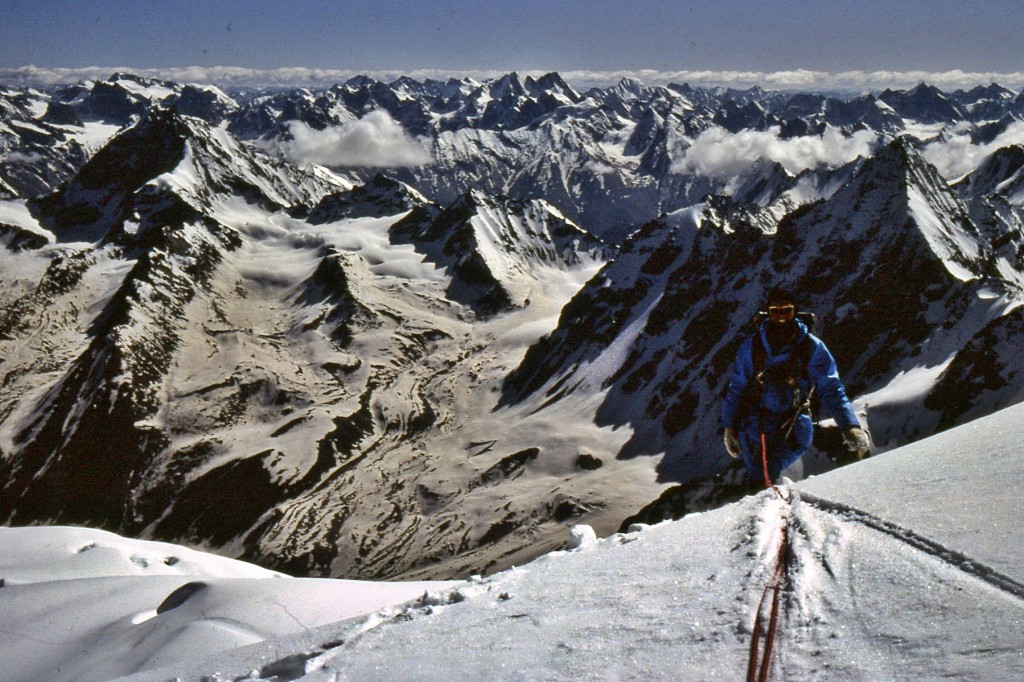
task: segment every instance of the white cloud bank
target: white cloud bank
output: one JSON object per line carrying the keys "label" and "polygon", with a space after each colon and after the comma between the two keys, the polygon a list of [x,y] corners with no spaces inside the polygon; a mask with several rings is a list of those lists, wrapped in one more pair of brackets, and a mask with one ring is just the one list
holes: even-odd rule
{"label": "white cloud bank", "polygon": [[976,169],[986,156],[1003,147],[1016,144],[1024,144],[1024,122],[1018,121],[1008,126],[1006,130],[989,143],[977,145],[972,143],[969,135],[962,134],[946,139],[937,140],[927,145],[923,152],[924,157],[937,168],[947,180],[953,181]]}
{"label": "white cloud bank", "polygon": [[34,164],[43,160],[43,156],[37,152],[28,152],[28,153],[17,151],[8,153],[4,156],[0,157],[0,162]]}
{"label": "white cloud bank", "polygon": [[674,164],[672,170],[678,173],[695,173],[709,177],[728,178],[738,175],[760,158],[777,162],[794,175],[804,170],[824,165],[834,166],[849,162],[860,156],[869,156],[877,135],[869,130],[860,131],[847,138],[837,129],[828,126],[822,136],[809,136],[784,139],[780,137],[780,127],[773,127],[765,131],[745,130],[734,134],[720,127],[714,127],[701,133],[679,161]]}
{"label": "white cloud bank", "polygon": [[[743,71],[635,69],[615,71],[566,70],[559,73],[568,82],[578,87],[610,85],[624,78],[635,78],[651,85],[681,83],[707,87],[720,86],[744,88],[756,85],[777,90],[827,90],[865,92],[887,88],[906,89],[925,81],[947,91],[995,82],[1012,89],[1024,88],[1024,72],[978,72],[955,70],[941,72],[884,70],[831,72],[803,69],[780,71]],[[453,70],[431,69],[394,70],[357,70],[287,67],[267,70],[230,66],[195,66],[145,69],[127,66],[111,67],[50,68],[29,65],[0,69],[0,82],[12,86],[46,86],[92,79],[105,79],[115,72],[125,72],[147,77],[182,82],[208,83],[227,87],[260,85],[298,87],[302,86],[327,87],[358,75],[366,75],[389,82],[402,75],[420,80],[470,77],[481,81],[498,78],[513,70]],[[520,75],[543,76],[543,71],[519,70]]]}
{"label": "white cloud bank", "polygon": [[412,138],[386,111],[376,110],[368,113],[361,119],[323,130],[313,129],[301,122],[292,122],[289,127],[293,139],[283,144],[284,153],[294,162],[309,162],[327,166],[385,167],[389,168],[418,166],[430,163],[431,157],[421,140]]}

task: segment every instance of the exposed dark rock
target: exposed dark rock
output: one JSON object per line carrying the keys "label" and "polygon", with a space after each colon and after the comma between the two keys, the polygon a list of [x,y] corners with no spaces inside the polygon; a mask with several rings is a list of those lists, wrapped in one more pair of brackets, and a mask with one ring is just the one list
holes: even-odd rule
{"label": "exposed dark rock", "polygon": [[588,453],[581,453],[577,456],[576,463],[576,467],[581,470],[590,471],[599,469],[605,464],[600,458]]}

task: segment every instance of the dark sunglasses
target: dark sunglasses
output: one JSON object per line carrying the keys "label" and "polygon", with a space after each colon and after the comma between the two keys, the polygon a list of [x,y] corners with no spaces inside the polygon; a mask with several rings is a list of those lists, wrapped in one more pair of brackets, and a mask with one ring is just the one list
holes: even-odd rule
{"label": "dark sunglasses", "polygon": [[782,306],[768,306],[768,313],[771,315],[788,315],[794,313],[795,309],[795,305],[786,305]]}

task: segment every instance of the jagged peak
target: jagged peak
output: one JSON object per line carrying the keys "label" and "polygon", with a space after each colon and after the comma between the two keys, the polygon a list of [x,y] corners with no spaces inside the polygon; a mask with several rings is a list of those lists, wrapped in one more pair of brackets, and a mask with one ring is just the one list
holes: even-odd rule
{"label": "jagged peak", "polygon": [[908,96],[917,97],[923,95],[936,96],[945,98],[945,94],[937,87],[922,81],[906,93]]}
{"label": "jagged peak", "polygon": [[762,157],[756,160],[742,173],[735,180],[731,189],[731,195],[738,204],[755,204],[763,207],[774,201],[783,192],[793,184],[794,177],[780,162]]}
{"label": "jagged peak", "polygon": [[175,103],[177,103],[186,98],[198,98],[216,101],[232,110],[240,108],[238,102],[218,87],[210,85],[190,84],[183,85]]}
{"label": "jagged peak", "polygon": [[611,90],[621,95],[628,95],[637,98],[645,97],[649,90],[645,84],[641,80],[631,77],[622,77],[619,81]]}
{"label": "jagged peak", "polygon": [[113,83],[128,82],[149,87],[157,85],[173,89],[179,87],[179,85],[170,81],[140,76],[126,72],[115,72],[105,81],[98,81],[100,82]]}
{"label": "jagged peak", "polygon": [[[924,158],[911,138],[903,135],[886,144],[860,166],[850,180],[827,201],[796,210],[779,223],[776,252],[793,255],[806,246],[825,250],[839,238],[848,243],[861,242],[865,257],[881,261],[912,263],[924,270],[943,270],[955,280],[968,281],[988,274],[987,251],[976,225],[970,220],[966,207],[935,168]],[[834,216],[842,216],[844,229],[837,231]]]}
{"label": "jagged peak", "polygon": [[191,140],[200,140],[206,148],[219,150],[216,155],[222,159],[225,166],[236,165],[226,159],[237,150],[225,148],[225,141],[230,138],[216,133],[213,127],[202,119],[181,113],[174,104],[168,106],[157,104],[150,107],[139,120],[120,131],[104,149],[116,142],[113,149],[122,153],[131,154],[135,151],[134,145],[150,143],[155,139],[166,140],[168,144],[176,144]]}
{"label": "jagged peak", "polygon": [[912,187],[919,195],[929,197],[929,201],[945,213],[961,213],[963,209],[951,188],[936,168],[923,157],[921,142],[908,135],[900,135],[878,148],[873,155],[861,164],[842,191],[863,197],[881,187],[887,196],[899,197],[908,202]]}
{"label": "jagged peak", "polygon": [[548,92],[548,93],[565,95],[575,102],[579,101],[580,95],[567,83],[563,79],[558,72],[550,72],[537,79],[531,77],[527,77],[526,82],[527,88],[531,88],[541,93]]}
{"label": "jagged peak", "polygon": [[[187,120],[172,109],[152,105],[139,120],[123,129],[118,133],[82,167],[75,177],[85,188],[106,186],[112,182],[122,187],[153,178],[153,173],[164,172],[178,162],[184,152],[184,142],[192,133],[192,122],[198,124],[197,118]],[[136,172],[126,173],[126,166],[132,167]]]}
{"label": "jagged peak", "polygon": [[522,214],[531,207],[539,209],[555,217],[565,220],[564,216],[545,199],[514,199],[502,194],[491,194],[476,188],[472,188],[460,196],[448,207],[449,211],[465,213],[471,215],[484,208],[498,210],[510,214]]}
{"label": "jagged peak", "polygon": [[975,170],[963,178],[955,187],[962,195],[986,195],[998,192],[1005,193],[1009,185],[1018,186],[1024,183],[1024,144],[1013,144],[1001,148],[985,157]]}
{"label": "jagged peak", "polygon": [[896,136],[876,150],[874,157],[879,163],[890,163],[895,161],[908,166],[918,160],[924,161],[920,154],[922,145],[916,138],[906,134]]}
{"label": "jagged peak", "polygon": [[396,179],[385,173],[378,173],[368,182],[364,186],[380,189],[399,191],[406,193],[411,197],[415,198],[422,203],[429,203],[423,194],[408,184]]}
{"label": "jagged peak", "polygon": [[403,86],[410,87],[416,87],[431,83],[429,79],[426,81],[420,81],[406,75],[402,75],[389,84],[393,87],[398,87]]}
{"label": "jagged peak", "polygon": [[1015,93],[999,84],[994,82],[985,86],[979,85],[967,91],[961,90],[956,91],[954,94],[970,100],[988,99],[1011,100],[1015,97]]}
{"label": "jagged peak", "polygon": [[490,205],[494,203],[491,195],[477,188],[471,188],[458,197],[449,207],[449,209],[458,210],[463,209],[470,209]]}
{"label": "jagged peak", "polygon": [[958,119],[964,116],[963,108],[955,100],[948,97],[939,88],[922,82],[909,91],[899,91],[888,89],[879,95],[879,99],[892,107],[901,115],[925,122],[943,122],[953,118]]}
{"label": "jagged peak", "polygon": [[509,97],[514,98],[525,96],[527,92],[522,80],[517,72],[514,71],[503,76],[492,83],[489,89],[492,97],[497,100],[501,100]]}
{"label": "jagged peak", "polygon": [[379,83],[379,81],[366,75],[360,74],[347,79],[340,87],[344,88],[356,90],[364,88],[369,88]]}
{"label": "jagged peak", "polygon": [[378,173],[368,182],[345,191],[337,192],[324,196],[309,213],[308,220],[315,225],[342,219],[368,217],[383,217],[402,213],[430,203],[421,193],[409,185],[382,173]]}

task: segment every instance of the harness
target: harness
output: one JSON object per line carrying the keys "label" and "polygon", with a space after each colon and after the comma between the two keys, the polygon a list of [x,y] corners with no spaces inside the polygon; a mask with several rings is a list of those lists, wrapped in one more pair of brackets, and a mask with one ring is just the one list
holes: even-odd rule
{"label": "harness", "polygon": [[752,355],[753,367],[752,404],[758,411],[759,421],[763,384],[768,383],[783,384],[789,386],[793,393],[793,402],[786,418],[782,423],[784,437],[788,439],[800,414],[805,413],[810,414],[814,388],[813,383],[805,396],[801,393],[798,378],[806,376],[812,347],[809,334],[805,334],[797,343],[785,361],[771,366],[767,366],[767,351],[759,330],[753,334]]}

